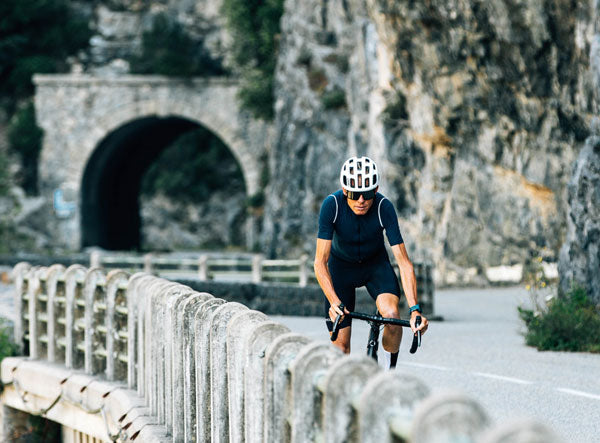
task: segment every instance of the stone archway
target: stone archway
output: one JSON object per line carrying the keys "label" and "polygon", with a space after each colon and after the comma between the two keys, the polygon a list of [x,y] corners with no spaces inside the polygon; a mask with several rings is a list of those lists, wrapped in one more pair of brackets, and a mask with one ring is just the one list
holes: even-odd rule
{"label": "stone archway", "polygon": [[[81,228],[83,220],[83,205],[88,205],[89,198],[97,198],[119,189],[121,176],[107,172],[101,169],[111,164],[129,167],[136,171],[147,166],[148,159],[153,158],[170,137],[174,137],[197,124],[207,128],[227,145],[241,167],[248,196],[260,191],[261,158],[268,152],[272,130],[270,125],[254,119],[239,109],[236,97],[238,88],[235,80],[218,78],[184,80],[153,76],[125,76],[117,78],[102,78],[80,75],[38,75],[33,79],[36,86],[35,104],[38,123],[44,130],[44,141],[40,161],[40,191],[51,200],[59,190],[73,206],[73,211],[62,214],[55,212],[59,235],[58,243],[74,250],[94,243],[93,237],[84,237]],[[120,152],[117,146],[124,146],[131,137],[142,137],[149,146],[146,159],[142,148]],[[102,226],[104,214],[100,211],[92,211],[90,223]],[[131,205],[132,196],[117,198],[115,212],[120,205]],[[142,156],[137,162],[126,158],[125,152],[136,152]],[[96,230],[100,237],[105,230],[114,229],[111,224]],[[121,239],[118,244],[137,244],[138,240]],[[133,209],[121,207],[123,213],[134,218]]]}

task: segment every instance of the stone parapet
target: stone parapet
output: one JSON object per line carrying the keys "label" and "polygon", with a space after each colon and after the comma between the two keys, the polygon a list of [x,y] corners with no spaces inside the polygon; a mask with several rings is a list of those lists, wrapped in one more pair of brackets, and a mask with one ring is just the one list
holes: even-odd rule
{"label": "stone parapet", "polygon": [[17,409],[31,415],[42,415],[74,431],[105,441],[181,442],[202,441],[267,442],[278,441],[303,442],[325,441],[330,442],[450,442],[455,441],[497,443],[508,441],[534,442],[540,432],[549,443],[560,441],[547,426],[524,422],[494,427],[478,402],[459,393],[430,394],[428,387],[412,375],[382,370],[374,361],[363,356],[345,356],[330,344],[312,341],[240,303],[226,301],[184,285],[142,273],[130,275],[118,270],[107,273],[102,269],[71,266],[33,267],[23,262],[14,268],[18,304],[15,338],[27,356],[6,358],[1,365],[4,438]]}

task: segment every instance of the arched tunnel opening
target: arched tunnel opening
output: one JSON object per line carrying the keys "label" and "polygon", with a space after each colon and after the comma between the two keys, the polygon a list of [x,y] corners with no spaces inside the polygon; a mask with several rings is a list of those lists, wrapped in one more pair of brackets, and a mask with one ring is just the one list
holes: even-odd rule
{"label": "arched tunnel opening", "polygon": [[[115,130],[102,140],[93,153],[85,169],[82,185],[81,217],[82,247],[98,247],[108,250],[141,250],[143,245],[142,226],[143,221],[140,212],[140,195],[144,176],[150,167],[157,169],[155,162],[164,162],[164,152],[169,150],[175,141],[195,130],[204,129],[197,123],[180,117],[172,116],[165,117],[151,116],[132,121]],[[180,173],[187,165],[157,164],[165,169],[162,174]],[[208,138],[216,136],[205,129],[203,133]],[[183,194],[194,191],[190,189],[177,190]],[[233,157],[229,151],[228,156]]]}

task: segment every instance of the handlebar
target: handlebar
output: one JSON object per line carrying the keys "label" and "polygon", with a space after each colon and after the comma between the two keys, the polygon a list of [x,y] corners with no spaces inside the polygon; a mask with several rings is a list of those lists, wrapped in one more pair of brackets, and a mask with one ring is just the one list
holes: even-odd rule
{"label": "handlebar", "polygon": [[[410,328],[410,321],[401,319],[383,317],[379,315],[373,315],[356,312],[350,312],[344,316],[346,316],[380,324],[388,324],[401,326]],[[409,352],[413,355],[421,344],[421,331],[417,331],[414,335],[412,344]],[[339,325],[342,316],[338,314],[333,324],[331,337],[331,341],[335,341],[337,338],[339,330]],[[421,323],[421,316],[417,316],[415,320],[415,325],[418,327]],[[344,310],[343,303],[339,307]]]}

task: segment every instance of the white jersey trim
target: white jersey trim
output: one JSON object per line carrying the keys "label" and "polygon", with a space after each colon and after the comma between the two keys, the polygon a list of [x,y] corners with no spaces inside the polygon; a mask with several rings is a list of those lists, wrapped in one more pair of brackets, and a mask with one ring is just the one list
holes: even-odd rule
{"label": "white jersey trim", "polygon": [[382,228],[384,227],[383,222],[382,224],[381,213],[381,206],[384,200],[386,200],[385,196],[380,202],[378,206],[378,215],[380,224]]}
{"label": "white jersey trim", "polygon": [[334,199],[336,206],[336,210],[334,218],[332,222],[333,223],[335,223],[337,219],[338,213],[338,204],[337,199],[334,194],[330,194]]}

